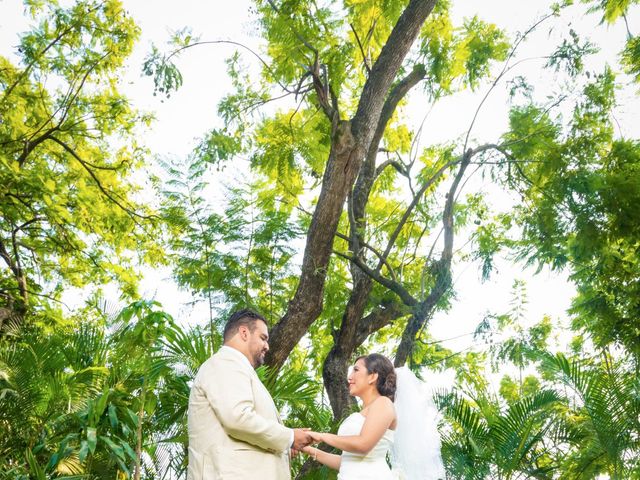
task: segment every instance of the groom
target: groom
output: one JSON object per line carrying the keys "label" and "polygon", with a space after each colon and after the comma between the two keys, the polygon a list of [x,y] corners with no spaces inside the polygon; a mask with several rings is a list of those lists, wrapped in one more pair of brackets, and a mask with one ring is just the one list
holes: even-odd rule
{"label": "groom", "polygon": [[291,448],[299,450],[313,441],[305,430],[288,428],[282,425],[277,409],[270,395],[253,370],[263,364],[268,348],[268,331],[265,319],[251,310],[245,309],[233,313],[228,320],[224,330],[224,345],[200,367],[190,392],[188,415],[189,451],[188,480],[246,480],[258,478],[269,480],[289,479],[289,452]]}

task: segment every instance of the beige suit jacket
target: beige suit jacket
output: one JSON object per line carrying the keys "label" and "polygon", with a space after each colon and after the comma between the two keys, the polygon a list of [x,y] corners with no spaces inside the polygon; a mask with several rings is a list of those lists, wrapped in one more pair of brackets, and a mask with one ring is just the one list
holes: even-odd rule
{"label": "beige suit jacket", "polygon": [[197,374],[191,389],[188,412],[189,450],[188,480],[248,480],[261,479],[272,480],[290,479],[289,462],[288,457],[292,431],[280,423],[278,412],[270,395],[249,363],[237,355],[239,351],[228,351],[228,347],[221,349],[203,364]]}

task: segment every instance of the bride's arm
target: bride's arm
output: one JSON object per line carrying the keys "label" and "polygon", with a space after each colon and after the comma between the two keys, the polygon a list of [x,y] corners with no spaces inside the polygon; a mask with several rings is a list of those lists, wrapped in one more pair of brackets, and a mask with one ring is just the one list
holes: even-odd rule
{"label": "bride's arm", "polygon": [[311,446],[307,446],[301,450],[306,453],[316,461],[326,466],[335,470],[339,470],[341,463],[341,456],[336,454],[329,453],[321,450],[316,447]]}
{"label": "bride's arm", "polygon": [[360,454],[368,454],[379,441],[395,419],[395,411],[392,401],[386,397],[381,397],[371,404],[368,413],[361,431],[359,435],[345,436],[341,436],[329,433],[323,433],[309,432],[314,440],[323,442],[336,448],[345,451]]}

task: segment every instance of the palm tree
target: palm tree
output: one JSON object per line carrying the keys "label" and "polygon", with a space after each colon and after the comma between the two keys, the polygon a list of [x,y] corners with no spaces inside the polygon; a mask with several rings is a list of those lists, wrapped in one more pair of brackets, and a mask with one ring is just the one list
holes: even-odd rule
{"label": "palm tree", "polygon": [[553,467],[549,462],[550,453],[544,442],[545,437],[553,427],[555,420],[554,409],[563,400],[554,390],[542,390],[504,407],[498,399],[482,389],[474,398],[455,391],[436,394],[436,402],[441,410],[448,425],[443,428],[442,451],[446,469],[451,478],[460,478],[477,480],[491,478],[510,480],[522,478],[552,479]]}
{"label": "palm tree", "polygon": [[112,387],[108,365],[109,342],[105,335],[105,328],[97,324],[85,323],[72,328],[59,328],[50,333],[35,325],[25,326],[12,337],[0,339],[0,431],[0,463],[7,467],[5,474],[10,477],[28,473],[38,478],[44,475],[53,476],[82,474],[90,470],[92,463],[100,467],[98,471],[113,472],[119,469],[127,471],[128,435],[131,425],[126,394]]}
{"label": "palm tree", "polygon": [[601,358],[571,359],[560,353],[555,355],[546,355],[542,367],[559,382],[565,385],[572,394],[563,415],[567,427],[564,440],[572,447],[563,462],[561,478],[595,478],[602,474],[608,475],[612,480],[637,478],[640,473],[640,380],[628,363],[623,360],[616,361],[609,355],[604,352]]}
{"label": "palm tree", "polygon": [[170,324],[165,330],[161,344],[155,357],[154,371],[166,370],[157,390],[157,404],[151,420],[154,430],[148,443],[147,452],[153,463],[157,478],[174,477],[180,478],[185,476],[188,458],[187,410],[190,391],[190,382],[195,376],[200,366],[211,356],[214,343],[220,338],[212,339],[210,330],[197,326],[185,330],[176,324]]}

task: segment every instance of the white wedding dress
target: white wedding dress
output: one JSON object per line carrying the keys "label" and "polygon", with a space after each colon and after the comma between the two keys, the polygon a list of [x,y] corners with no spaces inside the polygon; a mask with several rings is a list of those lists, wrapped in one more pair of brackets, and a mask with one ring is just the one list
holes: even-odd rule
{"label": "white wedding dress", "polygon": [[[394,438],[394,430],[387,430],[379,441],[369,453],[365,455],[343,451],[341,457],[341,463],[338,475],[338,480],[395,480],[399,477],[392,472],[387,463],[387,455],[393,446]],[[366,419],[361,413],[355,412],[345,419],[339,428],[338,435],[342,436],[359,435]]]}
{"label": "white wedding dress", "polygon": [[[438,430],[439,413],[431,398],[431,393],[426,389],[426,385],[415,376],[407,367],[396,368],[397,388],[394,402],[397,418],[396,430],[387,430],[372,450],[365,455],[342,451],[341,462],[337,480],[439,480],[447,478],[441,455],[441,442]],[[355,412],[345,419],[338,430],[338,435],[343,436],[359,435],[365,422],[365,417],[359,412]],[[388,454],[393,468],[388,467],[387,459]]]}

